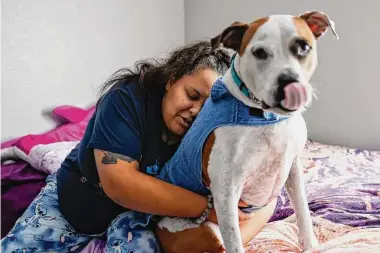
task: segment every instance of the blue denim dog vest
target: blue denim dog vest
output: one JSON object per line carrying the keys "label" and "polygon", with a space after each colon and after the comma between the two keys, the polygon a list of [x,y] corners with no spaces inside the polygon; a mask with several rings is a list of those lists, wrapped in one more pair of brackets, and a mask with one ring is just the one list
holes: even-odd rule
{"label": "blue denim dog vest", "polygon": [[237,99],[229,92],[221,78],[219,78],[214,84],[212,89],[210,98],[206,100],[204,106],[189,130],[184,137],[178,149],[175,154],[162,168],[158,176],[162,180],[200,194],[205,195],[209,194],[209,189],[203,184],[202,177],[202,152],[204,143],[211,132],[219,127],[228,126],[263,126],[277,123],[285,118],[270,112],[263,112],[263,116],[250,115],[250,108]]}
{"label": "blue denim dog vest", "polygon": [[[263,126],[277,123],[287,118],[270,112],[263,112],[262,116],[255,116],[250,113],[251,108],[247,106],[233,96],[228,89],[220,77],[214,84],[211,91],[211,96],[206,101],[202,109],[189,130],[184,137],[178,149],[172,158],[160,169],[151,169],[156,173],[151,173],[158,178],[169,183],[176,185],[191,191],[205,196],[209,194],[210,190],[203,184],[202,175],[202,152],[204,143],[211,132],[219,127],[228,126]],[[146,218],[150,219],[151,215],[145,215]]]}

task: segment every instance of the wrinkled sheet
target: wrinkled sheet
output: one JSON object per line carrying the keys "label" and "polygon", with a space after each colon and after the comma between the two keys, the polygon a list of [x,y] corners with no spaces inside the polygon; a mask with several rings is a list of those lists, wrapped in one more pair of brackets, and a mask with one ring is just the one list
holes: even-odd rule
{"label": "wrinkled sheet", "polygon": [[16,221],[23,213],[40,191],[42,187],[46,186],[45,180],[47,175],[35,169],[24,161],[17,161],[19,162],[1,166],[1,238],[7,234],[13,226]]}
{"label": "wrinkled sheet", "polygon": [[27,158],[27,162],[36,169],[40,171],[44,172],[48,174],[52,174],[56,172],[60,167],[62,163],[71,150],[76,147],[79,141],[72,141],[70,142],[61,142],[53,143],[45,145],[38,145],[32,148]]}
{"label": "wrinkled sheet", "polygon": [[[335,253],[342,252],[380,252],[380,151],[372,151],[352,149],[336,146],[325,145],[314,142],[308,142],[302,160],[305,167],[304,174],[309,206],[313,221],[314,230],[321,244],[317,252]],[[297,228],[293,210],[285,191],[283,191],[279,199],[277,211],[262,232],[253,239],[247,248],[247,252],[301,252],[297,238]]]}
{"label": "wrinkled sheet", "polygon": [[[309,141],[302,156],[302,161],[305,167],[304,171],[307,195],[315,233],[320,242],[320,247],[313,252],[333,253],[380,252],[380,151],[374,151],[351,149],[343,147],[322,144]],[[301,252],[297,236],[297,228],[292,207],[284,189],[279,198],[276,213],[272,216],[271,221],[265,227],[246,247],[246,252],[250,253]],[[105,241],[94,239],[81,253],[102,252],[105,246]]]}
{"label": "wrinkled sheet", "polygon": [[[359,150],[336,146],[326,145],[311,141],[307,143],[302,157],[307,195],[315,232],[321,244],[318,252],[375,252],[379,250],[380,238],[380,151]],[[279,198],[276,212],[261,233],[255,237],[247,247],[247,252],[300,252],[297,236],[297,227],[295,223],[293,210],[284,189]],[[75,146],[75,142],[52,145],[42,145],[32,150],[29,154],[40,169],[47,165],[42,161],[52,161],[52,164],[60,164],[59,160],[64,158],[63,154],[67,153]],[[105,241],[95,238],[82,252],[86,253],[95,252],[100,252],[104,251]],[[51,173],[55,170],[54,166],[48,168]]]}
{"label": "wrinkled sheet", "polygon": [[[304,174],[309,205],[309,209],[313,212],[313,215],[327,219],[334,222],[357,227],[380,227],[380,151],[369,151],[365,150],[349,149],[342,147],[325,145],[318,143],[308,142],[302,160],[305,167]],[[293,211],[285,191],[283,191],[279,202],[280,207],[272,219],[273,220],[283,219],[291,215]]]}
{"label": "wrinkled sheet", "polygon": [[[47,154],[43,155],[46,159],[34,159],[37,153],[30,154],[30,150],[43,150],[43,145],[39,149],[35,149],[35,147],[42,144],[51,144],[50,148],[55,146],[54,142],[58,145],[72,145],[72,142],[79,141],[82,137],[89,121],[95,110],[94,106],[87,109],[83,109],[73,106],[58,106],[52,112],[53,119],[59,119],[60,123],[54,128],[47,132],[40,134],[30,134],[23,136],[1,143],[1,153],[2,157],[1,172],[1,237],[5,236],[30,203],[34,199],[45,184],[45,180],[48,174],[54,171],[60,164],[65,153],[71,150],[56,148],[58,149],[50,154],[57,156],[55,158]],[[21,153],[15,152],[13,159],[17,162],[7,161],[3,161],[3,152],[7,149],[12,149],[17,147],[17,151],[23,152],[23,156],[17,157]],[[56,151],[61,149],[61,153]],[[30,163],[34,164],[31,167]]]}
{"label": "wrinkled sheet", "polygon": [[[318,249],[311,250],[307,252],[334,253],[362,253],[366,252],[371,253],[380,252],[380,228],[360,228],[332,222],[326,219],[312,216],[314,232],[320,243]],[[249,244],[246,248],[246,252],[250,253],[287,252],[298,253],[302,252],[299,246],[297,235],[298,229],[295,219],[295,214],[286,219],[268,223],[265,227]]]}

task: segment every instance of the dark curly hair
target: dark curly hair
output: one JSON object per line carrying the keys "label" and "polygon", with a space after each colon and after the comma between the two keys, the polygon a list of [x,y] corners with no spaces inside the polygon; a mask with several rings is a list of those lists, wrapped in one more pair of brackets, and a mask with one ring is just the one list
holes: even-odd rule
{"label": "dark curly hair", "polygon": [[187,74],[191,74],[196,71],[202,69],[210,69],[222,75],[226,72],[230,65],[231,55],[230,51],[221,47],[214,49],[213,50],[210,41],[197,41],[178,48],[169,54],[168,58],[156,59],[148,59],[136,62],[133,69],[129,68],[124,68],[117,71],[101,86],[100,95],[102,95],[116,84],[121,82],[127,85],[131,81],[137,81],[141,87],[145,88],[149,92],[165,92],[165,87],[168,82],[175,82],[183,76]]}

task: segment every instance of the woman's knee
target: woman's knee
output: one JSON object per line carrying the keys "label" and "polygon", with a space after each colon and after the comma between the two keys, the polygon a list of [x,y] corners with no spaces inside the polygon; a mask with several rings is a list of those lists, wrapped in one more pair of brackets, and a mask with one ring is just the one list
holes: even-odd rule
{"label": "woman's knee", "polygon": [[143,226],[131,227],[133,217],[132,212],[127,212],[118,216],[110,225],[107,232],[107,239],[106,252],[140,253],[150,253],[150,252],[154,253],[161,252],[159,241],[154,231],[149,228]]}
{"label": "woman's knee", "polygon": [[[123,228],[126,230],[121,233],[117,233],[109,234],[107,238],[106,252],[112,252],[135,253],[156,253],[161,252],[159,242],[154,232],[150,230],[143,230],[145,229],[137,230],[130,230],[127,228]],[[126,237],[122,236],[126,233]]]}
{"label": "woman's knee", "polygon": [[60,253],[78,251],[84,248],[92,238],[91,237],[82,235],[70,229],[68,223],[64,222],[49,224],[42,223],[38,226],[34,226],[39,223],[28,223],[28,219],[22,220],[17,222],[13,228],[1,241],[1,252],[48,252],[52,251]]}
{"label": "woman's knee", "polygon": [[74,230],[61,214],[58,205],[57,198],[56,185],[54,181],[48,180],[48,183],[41,191],[17,221],[11,230],[1,241],[1,252],[46,252],[50,251],[63,252],[69,252],[74,249],[75,250],[85,246],[92,238],[76,233]]}

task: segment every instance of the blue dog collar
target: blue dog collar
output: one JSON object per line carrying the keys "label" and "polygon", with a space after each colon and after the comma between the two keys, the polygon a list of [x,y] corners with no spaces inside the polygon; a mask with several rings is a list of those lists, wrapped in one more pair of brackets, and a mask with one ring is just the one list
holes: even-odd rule
{"label": "blue dog collar", "polygon": [[[247,88],[245,84],[238,75],[234,65],[236,55],[235,53],[232,57],[231,62],[231,72],[233,80],[243,94],[250,99],[255,103],[261,107],[262,103],[263,102],[256,97],[255,97],[251,91]],[[261,111],[264,118],[268,120],[269,119],[271,119],[276,118],[277,120],[282,119],[289,118],[287,117],[278,115],[272,112],[265,111],[261,108],[251,108],[251,110],[254,110]],[[257,111],[255,115],[258,115]]]}
{"label": "blue dog collar", "polygon": [[253,102],[261,106],[261,101],[256,97],[253,94],[246,86],[245,84],[238,75],[234,65],[236,54],[234,54],[231,61],[231,71],[232,77],[235,83],[239,88],[239,89],[244,95],[252,100],[253,100]]}

